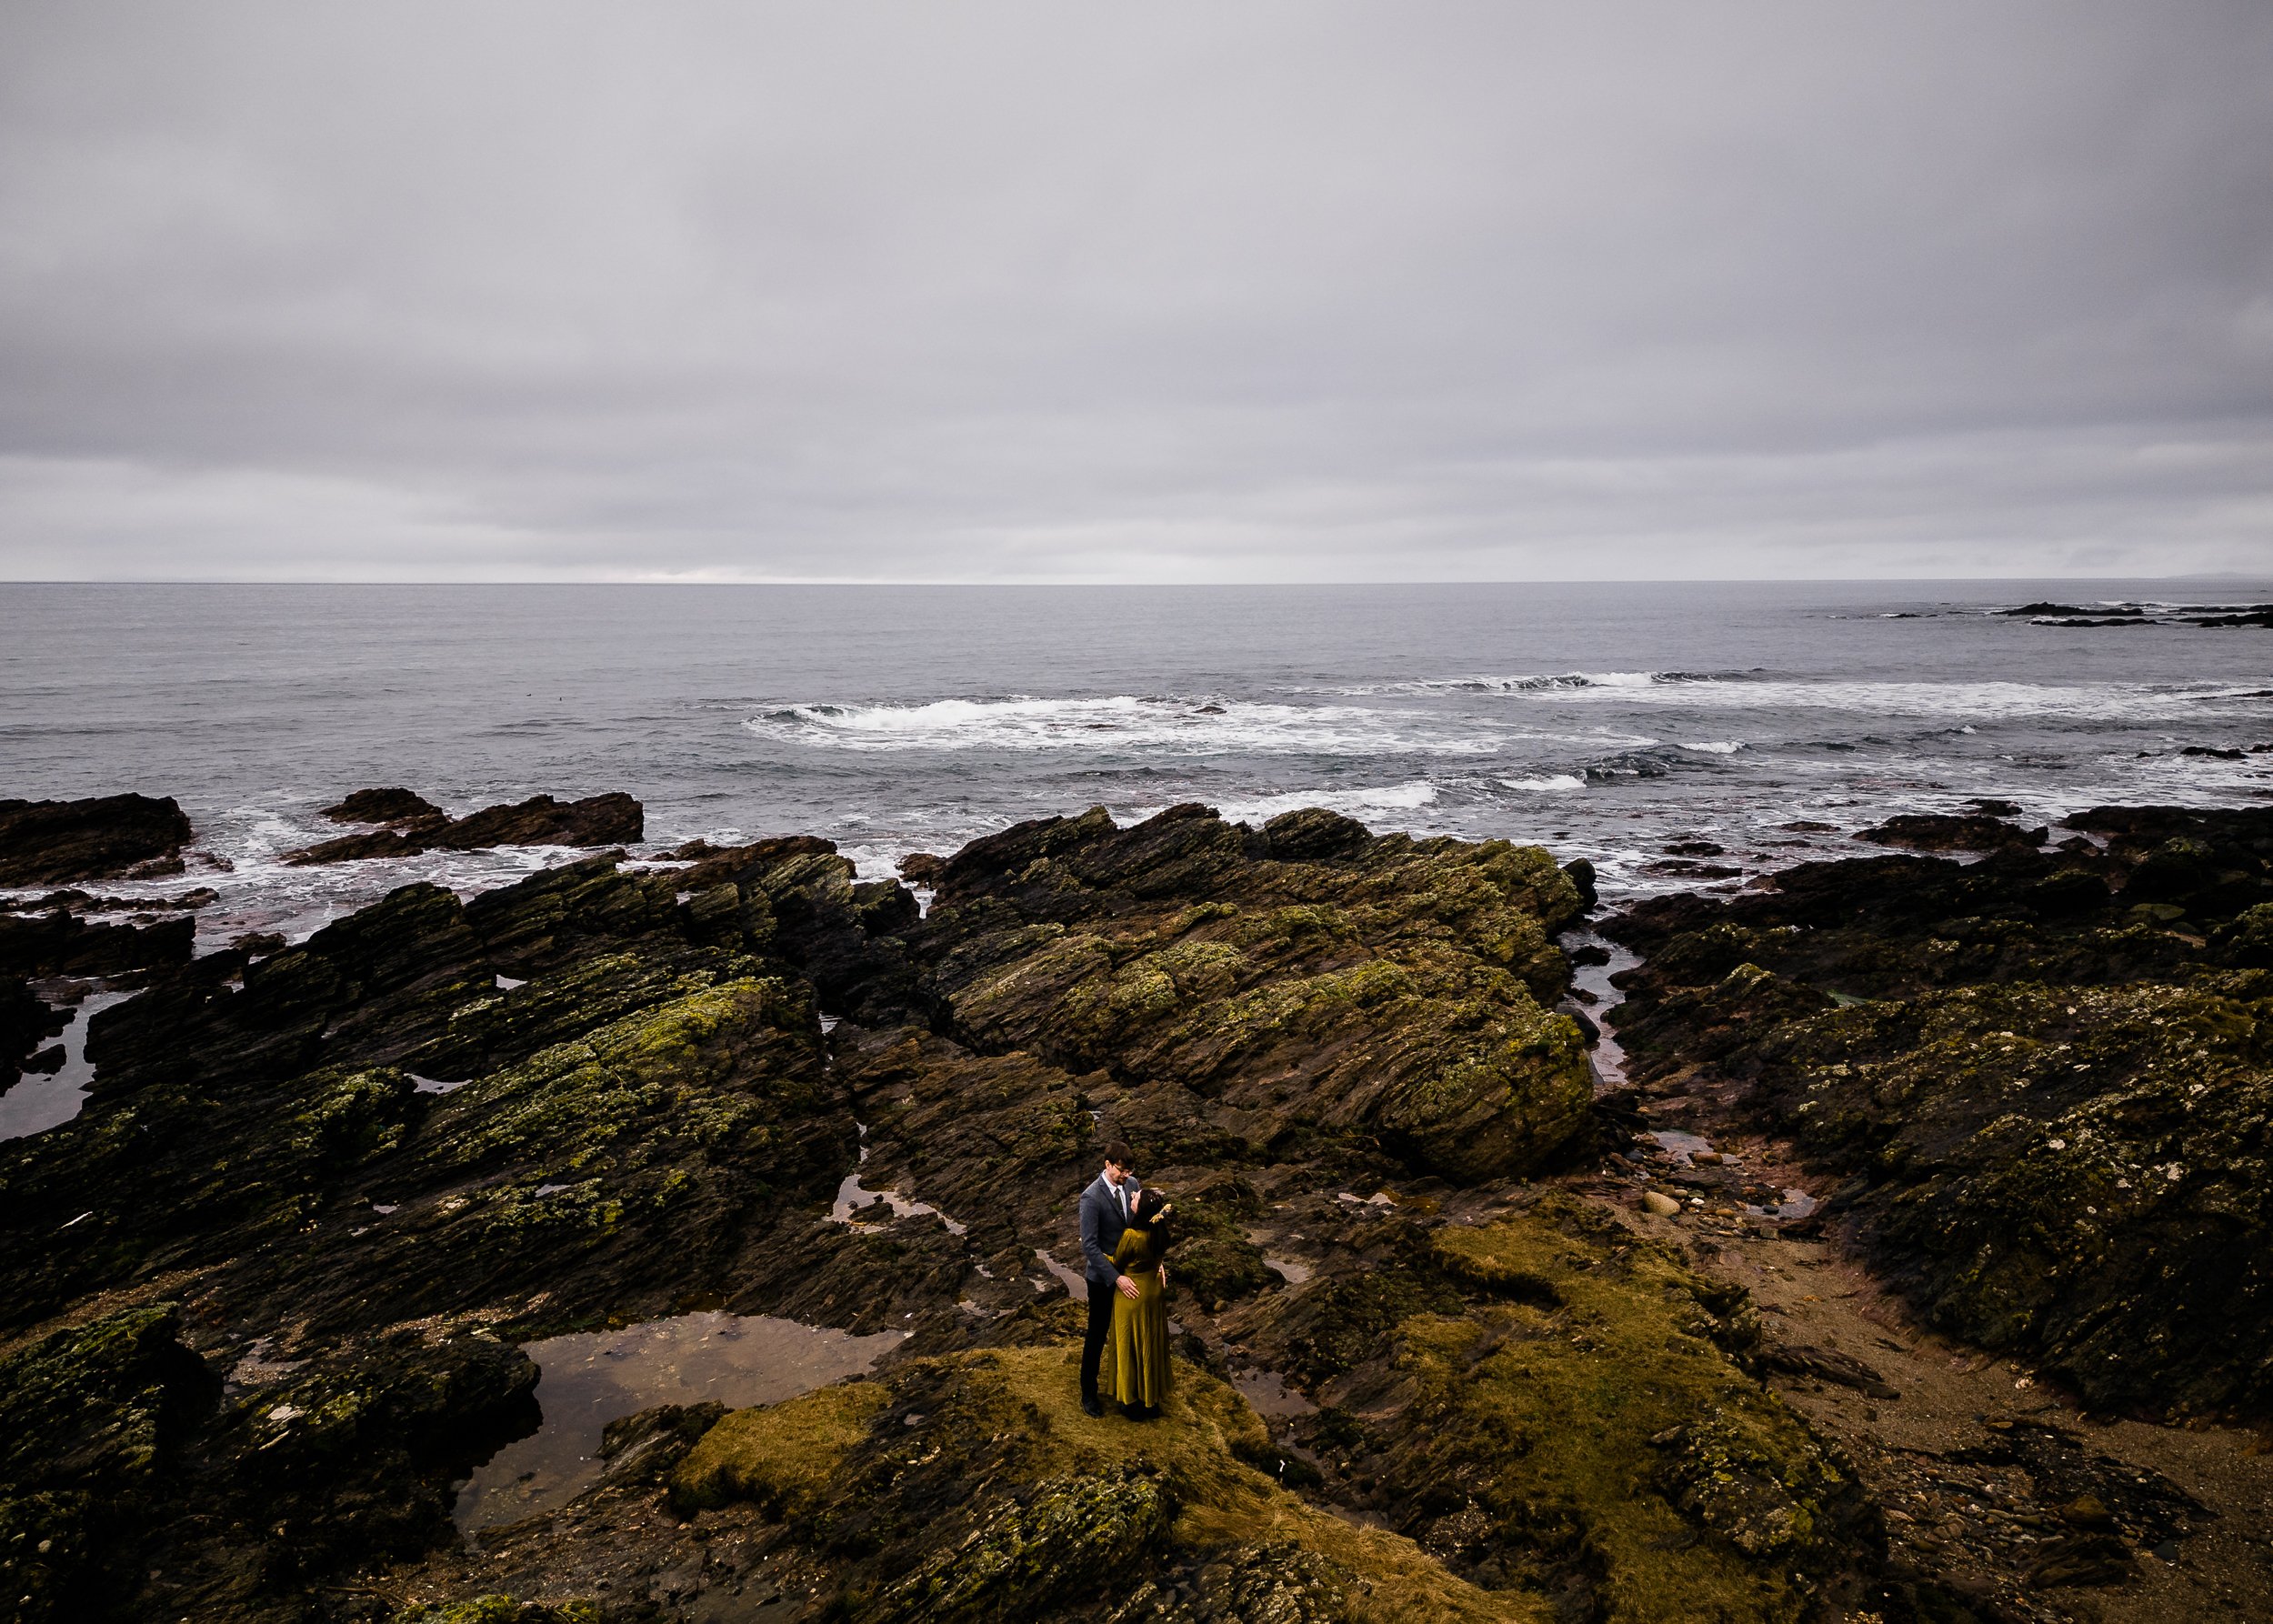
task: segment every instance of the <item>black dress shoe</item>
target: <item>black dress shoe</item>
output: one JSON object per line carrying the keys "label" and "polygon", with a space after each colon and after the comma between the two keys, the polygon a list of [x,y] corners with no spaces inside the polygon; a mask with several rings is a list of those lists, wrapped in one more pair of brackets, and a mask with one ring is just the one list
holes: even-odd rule
{"label": "black dress shoe", "polygon": [[1103,1404],[1098,1398],[1092,1396],[1082,1398],[1082,1408],[1086,1414],[1093,1418],[1102,1418],[1105,1413]]}

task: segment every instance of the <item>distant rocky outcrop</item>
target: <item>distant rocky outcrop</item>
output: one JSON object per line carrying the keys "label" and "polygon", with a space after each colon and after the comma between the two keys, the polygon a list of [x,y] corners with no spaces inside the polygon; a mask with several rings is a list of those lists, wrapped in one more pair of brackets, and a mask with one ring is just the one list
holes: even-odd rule
{"label": "distant rocky outcrop", "polygon": [[2273,627],[2273,605],[2258,604],[2174,606],[2151,609],[2134,605],[2075,605],[2039,600],[2019,606],[1992,611],[2000,617],[2030,618],[2039,625],[2069,627],[2098,627],[2161,625],[2205,627]]}
{"label": "distant rocky outcrop", "polygon": [[394,824],[434,818],[447,819],[442,809],[406,787],[381,787],[356,790],[335,805],[323,808],[321,815],[335,822],[368,824]]}
{"label": "distant rocky outcrop", "polygon": [[2043,843],[2048,832],[2045,827],[2028,830],[1996,816],[1976,813],[1898,814],[1876,827],[1860,831],[1856,837],[1871,843],[1923,851],[1988,851],[2008,847],[2034,848]]}
{"label": "distant rocky outcrop", "polygon": [[181,847],[193,838],[192,824],[175,799],[125,794],[70,801],[0,800],[0,887],[65,885],[90,880],[157,877],[183,872]]}
{"label": "distant rocky outcrop", "polygon": [[544,794],[517,804],[492,806],[456,820],[406,788],[361,789],[323,812],[335,821],[375,823],[384,827],[320,843],[287,855],[286,861],[300,866],[414,855],[430,849],[474,850],[504,846],[562,846],[593,847],[636,843],[644,837],[644,809],[636,798],[617,791],[566,803]]}

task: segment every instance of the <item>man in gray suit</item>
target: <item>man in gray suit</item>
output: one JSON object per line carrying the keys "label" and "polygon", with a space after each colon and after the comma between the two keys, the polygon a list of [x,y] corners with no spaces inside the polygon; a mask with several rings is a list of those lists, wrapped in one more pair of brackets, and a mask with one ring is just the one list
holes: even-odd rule
{"label": "man in gray suit", "polygon": [[1142,1185],[1131,1170],[1131,1152],[1125,1142],[1116,1138],[1103,1145],[1104,1168],[1098,1178],[1085,1188],[1079,1199],[1079,1225],[1088,1301],[1088,1319],[1079,1375],[1082,1407],[1093,1418],[1105,1413],[1097,1389],[1102,1350],[1111,1329],[1116,1289],[1133,1299],[1138,1295],[1136,1285],[1122,1275],[1112,1260]]}

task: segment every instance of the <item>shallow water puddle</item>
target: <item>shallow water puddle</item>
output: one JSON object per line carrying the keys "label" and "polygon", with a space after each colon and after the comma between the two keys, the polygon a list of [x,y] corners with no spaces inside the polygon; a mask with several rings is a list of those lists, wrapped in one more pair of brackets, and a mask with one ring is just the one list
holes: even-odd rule
{"label": "shallow water puddle", "polygon": [[1646,1135],[1667,1151],[1677,1165],[1688,1166],[1696,1154],[1712,1151],[1710,1141],[1703,1136],[1677,1130],[1656,1130]]}
{"label": "shallow water puddle", "polygon": [[[1057,1260],[1048,1248],[1036,1248],[1036,1256],[1048,1272],[1063,1285],[1073,1300],[1084,1302],[1087,1301],[1087,1281],[1081,1272],[1068,1268]],[[1045,1288],[1038,1280],[1035,1285],[1037,1291]]]}
{"label": "shallow water puddle", "polygon": [[1816,1211],[1817,1205],[1816,1198],[1807,1191],[1794,1187],[1784,1189],[1782,1201],[1777,1204],[1747,1204],[1743,1210],[1755,1216],[1796,1219],[1806,1218]]}
{"label": "shallow water puddle", "polygon": [[1606,964],[1575,966],[1570,978],[1573,991],[1592,994],[1592,1000],[1574,998],[1566,1007],[1584,1010],[1600,1033],[1587,1052],[1596,1075],[1597,1093],[1627,1085],[1626,1053],[1617,1038],[1613,1012],[1624,1001],[1625,994],[1610,983],[1612,976],[1640,964],[1639,957],[1629,949],[1589,931],[1571,932],[1564,940],[1567,947],[1596,947],[1608,955]]}
{"label": "shallow water puddle", "polygon": [[94,1015],[133,996],[130,992],[97,992],[87,995],[77,1007],[75,1018],[60,1036],[65,1057],[58,1071],[45,1076],[26,1073],[0,1098],[0,1140],[25,1138],[75,1118],[83,1107],[95,1068],[85,1061],[85,1052],[88,1026]]}
{"label": "shallow water puddle", "polygon": [[[892,1190],[870,1191],[861,1184],[856,1168],[869,1158],[865,1142],[859,1147],[856,1170],[847,1174],[839,1186],[831,1208],[831,1220],[857,1228],[870,1227],[858,1214],[881,1203],[897,1218],[925,1215],[937,1217],[951,1235],[964,1236],[968,1228],[927,1204],[913,1200]],[[867,1130],[866,1124],[855,1122],[858,1137],[864,1142]]]}
{"label": "shallow water puddle", "polygon": [[507,1446],[460,1486],[453,1517],[467,1533],[558,1509],[599,1480],[602,1467],[597,1454],[607,1422],[664,1403],[693,1404],[714,1399],[736,1408],[776,1403],[867,1369],[907,1334],[895,1329],[865,1336],[773,1318],[702,1312],[600,1332],[571,1334],[524,1345],[542,1371],[536,1394],[544,1415],[538,1432]]}
{"label": "shallow water puddle", "polygon": [[833,1220],[859,1228],[869,1220],[862,1216],[879,1203],[887,1208],[896,1218],[926,1215],[937,1217],[951,1235],[961,1236],[967,1232],[967,1227],[949,1218],[930,1205],[906,1198],[892,1190],[871,1191],[863,1188],[856,1172],[846,1175],[834,1199],[831,1214]]}

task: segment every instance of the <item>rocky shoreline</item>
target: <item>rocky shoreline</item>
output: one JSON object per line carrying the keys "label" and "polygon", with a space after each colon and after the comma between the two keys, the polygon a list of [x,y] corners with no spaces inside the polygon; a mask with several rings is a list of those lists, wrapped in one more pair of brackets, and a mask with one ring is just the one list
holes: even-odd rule
{"label": "rocky shoreline", "polygon": [[[133,992],[86,1020],[87,1101],[77,1118],[0,1147],[0,1585],[22,1618],[480,1622],[626,1619],[2182,1619],[2273,1608],[2261,1512],[2273,1469],[2247,1449],[2269,1411],[2265,1165],[2273,1007],[2273,812],[2107,808],[2026,830],[1996,807],[1873,831],[1895,854],[1798,866],[1736,893],[1668,896],[1597,922],[1589,873],[1537,847],[1381,835],[1318,809],[1247,827],[1194,805],[1123,828],[1099,810],[1023,825],[874,882],[816,837],[574,860],[471,898],[414,884],[295,944],[266,937],[195,957],[189,910],[112,916],[85,889],[0,917],[0,1068],[41,1063],[76,987]],[[456,1485],[544,1417],[531,1348],[569,1334],[702,1315],[836,1328],[891,1345],[869,1373],[758,1408],[653,1403],[608,1418],[596,1483],[550,1510],[467,1530],[452,1519]],[[1177,1403],[1150,1428],[1078,1411],[1072,1196],[1115,1135],[1178,1198]],[[357,792],[331,814],[365,828],[301,856],[333,862],[453,844],[619,845],[640,837],[636,800],[531,801],[455,819],[402,789]],[[82,886],[169,854],[86,834],[108,814],[42,812],[0,847],[37,885]],[[1590,928],[1639,954],[1607,1016],[1570,997]],[[1588,1060],[1599,1018],[1626,1050],[1624,1086],[1602,1088]]]}

